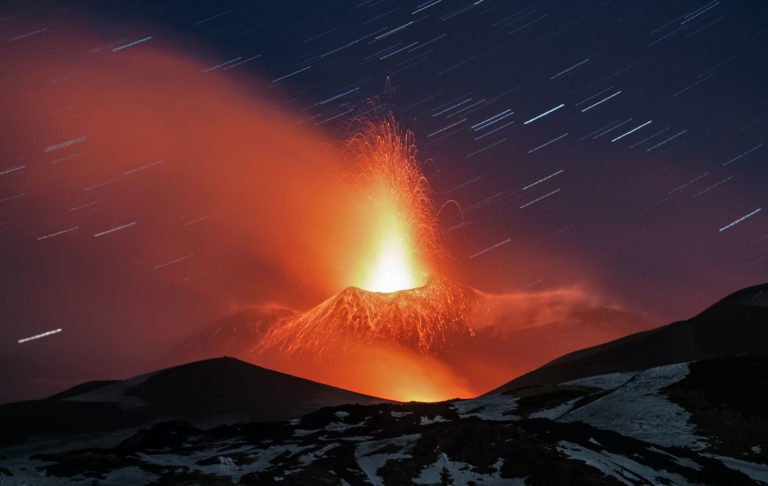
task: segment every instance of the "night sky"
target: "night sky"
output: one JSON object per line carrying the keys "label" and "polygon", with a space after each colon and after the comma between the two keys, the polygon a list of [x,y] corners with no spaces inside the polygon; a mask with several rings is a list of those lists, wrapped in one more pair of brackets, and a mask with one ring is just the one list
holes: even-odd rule
{"label": "night sky", "polygon": [[[168,164],[161,148],[153,159],[126,160],[120,171],[81,179],[75,164],[109,165],[92,134],[41,131],[17,99],[28,88],[45,93],[90,75],[89,55],[113,56],[109,69],[120,73],[121,56],[161,46],[207,67],[196,73],[230,78],[241,96],[258,95],[272,109],[291,114],[291,125],[325,133],[329,140],[342,140],[349,120],[365,109],[364,99],[373,98],[413,132],[438,204],[454,199],[463,210],[463,221],[452,204],[440,213],[441,229],[463,282],[488,292],[537,291],[579,287],[659,324],[688,317],[733,290],[768,281],[768,95],[768,4],[762,1],[477,1],[433,0],[422,2],[372,0],[360,2],[218,1],[5,3],[0,9],[0,43],[3,143],[0,147],[0,303],[0,354],[55,359],[121,374],[143,369],[162,352],[212,320],[249,303],[279,300],[291,305],[309,306],[330,295],[270,260],[268,250],[251,256],[232,225],[221,233],[207,223],[218,216],[220,207],[194,204],[194,178],[155,178],[153,170]],[[255,241],[283,231],[280,220],[265,219],[251,232],[246,211],[241,212],[238,227]],[[211,102],[186,97],[182,108],[224,133],[229,120],[209,118]],[[47,54],[66,65],[57,76],[31,74],[24,66],[43,64]],[[135,206],[126,197],[162,184],[169,196]],[[83,32],[97,53],[67,47],[72,32]],[[93,102],[85,92],[78,103],[48,103],[46,116]],[[210,174],[231,171],[228,158],[210,156]],[[167,236],[156,228],[175,221],[194,231]],[[58,328],[61,333],[21,344],[18,340]],[[116,180],[119,175],[141,168],[141,180]],[[128,83],[109,92],[117,100],[132,84]],[[174,191],[184,191],[186,203],[174,205]],[[191,152],[206,134],[185,141]],[[287,191],[290,204],[301,206],[300,196]],[[146,243],[158,251],[133,251]],[[184,93],[184,77],[174,81]],[[249,134],[237,138],[247,146]],[[285,123],[278,117],[262,122]],[[151,130],[164,131],[161,121]]]}

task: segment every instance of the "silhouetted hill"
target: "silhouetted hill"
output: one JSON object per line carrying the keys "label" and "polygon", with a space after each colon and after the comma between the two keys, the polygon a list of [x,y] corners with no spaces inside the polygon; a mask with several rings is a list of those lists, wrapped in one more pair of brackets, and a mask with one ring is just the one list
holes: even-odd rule
{"label": "silhouetted hill", "polygon": [[0,405],[0,443],[7,444],[32,436],[100,432],[147,425],[163,420],[181,420],[197,426],[207,426],[252,421],[264,422],[291,419],[323,407],[352,403],[366,404],[386,402],[380,399],[355,393],[262,368],[231,358],[216,358],[166,369],[120,381],[87,382],[46,399]]}
{"label": "silhouetted hill", "polygon": [[567,354],[490,392],[495,393],[520,387],[558,383],[583,377],[615,372],[642,370],[661,365],[729,356],[768,354],[768,283],[741,290],[731,294],[692,318],[650,330],[630,335],[610,342]]}
{"label": "silhouetted hill", "polygon": [[408,403],[326,407],[291,421],[229,425],[204,430],[181,421],[163,422],[93,447],[78,438],[52,448],[47,444],[20,450],[0,449],[0,484],[7,478],[14,484],[81,484],[84,480],[100,484],[190,484],[399,486],[408,484],[503,485],[757,485],[768,481],[768,357],[742,356],[663,366],[640,371],[588,377],[574,382],[519,389],[474,399],[435,403]]}

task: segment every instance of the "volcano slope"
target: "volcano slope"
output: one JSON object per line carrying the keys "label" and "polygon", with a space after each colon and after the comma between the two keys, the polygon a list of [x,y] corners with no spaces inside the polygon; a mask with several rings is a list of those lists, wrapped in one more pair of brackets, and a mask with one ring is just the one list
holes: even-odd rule
{"label": "volcano slope", "polygon": [[499,295],[487,294],[442,277],[432,277],[424,287],[385,294],[349,288],[305,312],[272,306],[252,307],[214,323],[201,331],[157,364],[165,366],[224,355],[294,375],[371,395],[402,400],[433,400],[472,396],[492,389],[565,353],[651,328],[652,324],[626,311],[605,306],[576,291]]}
{"label": "volcano slope", "polygon": [[692,318],[631,335],[611,342],[570,353],[555,360],[500,387],[495,391],[502,391],[525,386],[556,383],[576,378],[614,372],[634,371],[667,364],[701,360],[709,358],[744,355],[768,354],[768,283],[743,289],[726,297]]}
{"label": "volcano slope", "polygon": [[[392,403],[327,407],[289,421],[227,425],[206,429],[178,421],[150,425],[129,437],[104,441],[98,447],[74,440],[55,443],[43,440],[0,447],[0,483],[53,484],[92,482],[100,484],[263,484],[396,485],[411,484],[512,485],[597,484],[664,485],[705,484],[722,485],[768,484],[768,357],[759,346],[733,356],[725,335],[742,323],[743,313],[723,313],[711,332],[722,334],[723,349],[719,357],[591,376],[542,385],[514,387],[473,399],[431,403]],[[759,289],[735,294],[739,303],[761,303]],[[754,340],[761,335],[748,325]]]}

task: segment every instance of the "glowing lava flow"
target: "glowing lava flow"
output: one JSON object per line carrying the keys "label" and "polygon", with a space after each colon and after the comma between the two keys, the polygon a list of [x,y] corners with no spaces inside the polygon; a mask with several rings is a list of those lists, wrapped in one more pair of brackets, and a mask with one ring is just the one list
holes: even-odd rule
{"label": "glowing lava flow", "polygon": [[258,363],[288,373],[362,393],[403,401],[416,400],[433,401],[472,396],[476,392],[442,360],[453,348],[465,346],[476,336],[470,325],[470,314],[479,300],[474,290],[445,278],[431,277],[425,286],[389,293],[370,292],[351,286],[310,310],[284,318],[271,328],[256,349]]}

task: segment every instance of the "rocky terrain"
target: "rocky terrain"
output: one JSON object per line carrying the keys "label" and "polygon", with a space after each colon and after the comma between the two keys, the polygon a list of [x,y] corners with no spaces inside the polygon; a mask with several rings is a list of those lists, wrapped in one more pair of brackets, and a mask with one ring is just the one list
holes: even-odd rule
{"label": "rocky terrain", "polygon": [[267,423],[251,423],[203,429],[176,420],[141,429],[108,445],[90,446],[74,442],[7,447],[0,452],[0,484],[60,484],[68,481],[84,484],[323,484],[354,485],[448,484],[485,485],[610,484],[759,484],[768,482],[768,357],[735,357],[664,366],[642,371],[601,375],[553,385],[521,388],[474,399],[428,404],[424,403],[330,406],[292,420]]}

